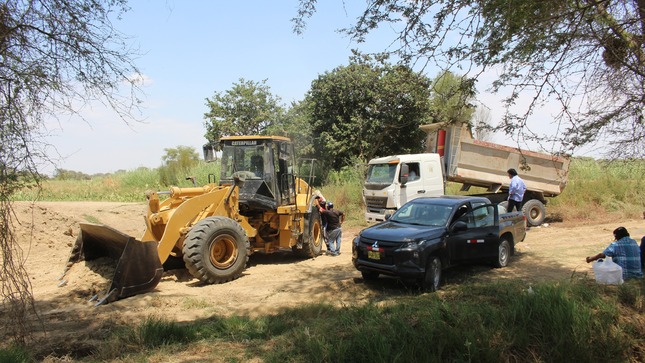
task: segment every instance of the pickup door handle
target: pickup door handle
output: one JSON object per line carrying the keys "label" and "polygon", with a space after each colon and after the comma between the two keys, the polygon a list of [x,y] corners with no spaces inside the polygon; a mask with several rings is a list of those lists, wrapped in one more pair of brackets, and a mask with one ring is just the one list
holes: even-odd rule
{"label": "pickup door handle", "polygon": [[423,194],[427,192],[424,190],[418,190],[417,193],[419,194]]}

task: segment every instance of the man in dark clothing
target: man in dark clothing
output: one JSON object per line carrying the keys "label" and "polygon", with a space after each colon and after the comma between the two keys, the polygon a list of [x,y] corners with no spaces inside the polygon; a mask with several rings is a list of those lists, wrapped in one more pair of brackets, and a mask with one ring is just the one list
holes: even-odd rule
{"label": "man in dark clothing", "polygon": [[326,229],[328,249],[328,253],[333,256],[336,256],[340,254],[341,241],[342,235],[342,229],[341,227],[346,215],[342,211],[335,209],[332,202],[327,202],[327,210],[323,211],[322,217],[323,219],[323,223],[326,224]]}

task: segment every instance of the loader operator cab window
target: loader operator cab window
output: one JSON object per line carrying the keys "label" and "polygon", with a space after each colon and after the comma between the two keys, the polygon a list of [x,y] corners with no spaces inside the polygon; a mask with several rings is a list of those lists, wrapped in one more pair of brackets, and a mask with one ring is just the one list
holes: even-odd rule
{"label": "loader operator cab window", "polygon": [[292,144],[281,142],[274,142],[274,158],[277,182],[279,191],[278,195],[281,200],[281,204],[291,204],[295,203],[295,196],[294,153]]}
{"label": "loader operator cab window", "polygon": [[250,159],[250,171],[254,173],[256,177],[258,177],[262,178],[264,175],[264,166],[263,157],[260,155],[252,155]]}
{"label": "loader operator cab window", "polygon": [[[231,144],[224,144],[222,150],[222,157],[221,180],[232,180],[234,174],[248,179],[263,179],[264,173],[264,144],[259,144],[254,140],[245,140],[243,141],[232,141]],[[255,143],[249,146],[243,143]]]}

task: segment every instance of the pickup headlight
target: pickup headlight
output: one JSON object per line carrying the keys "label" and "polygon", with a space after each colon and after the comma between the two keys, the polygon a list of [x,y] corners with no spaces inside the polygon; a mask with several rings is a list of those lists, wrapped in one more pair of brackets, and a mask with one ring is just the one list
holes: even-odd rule
{"label": "pickup headlight", "polygon": [[422,246],[424,244],[425,240],[421,240],[423,241],[411,241],[405,242],[401,245],[400,249],[406,249],[415,250]]}

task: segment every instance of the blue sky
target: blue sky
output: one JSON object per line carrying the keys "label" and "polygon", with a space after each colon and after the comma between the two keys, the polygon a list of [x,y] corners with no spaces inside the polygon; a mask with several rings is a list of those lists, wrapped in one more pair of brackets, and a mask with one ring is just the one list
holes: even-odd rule
{"label": "blue sky", "polygon": [[146,80],[143,110],[144,123],[126,125],[112,112],[101,105],[85,108],[82,113],[86,121],[77,118],[65,119],[47,126],[51,135],[47,139],[61,156],[57,160],[59,168],[87,173],[113,172],[120,169],[131,170],[140,166],[159,167],[165,149],[181,145],[193,147],[201,154],[201,147],[206,141],[203,115],[207,110],[204,100],[229,89],[241,78],[258,82],[265,79],[273,94],[281,98],[285,105],[302,98],[318,75],[347,63],[352,47],[350,41],[337,33],[337,29],[350,24],[358,13],[350,15],[342,0],[328,0],[318,6],[319,11],[309,22],[305,34],[300,36],[293,33],[291,19],[297,15],[298,0],[280,1],[264,1],[132,0],[130,10],[121,20],[113,23],[120,31],[128,35],[143,55],[136,62]]}
{"label": "blue sky", "polygon": [[[134,169],[141,166],[153,168],[160,166],[164,150],[182,145],[196,148],[201,157],[201,146],[206,142],[203,114],[208,111],[204,100],[229,89],[241,78],[258,82],[265,79],[273,94],[281,98],[285,105],[303,98],[313,80],[321,74],[347,64],[353,45],[348,38],[337,33],[337,29],[351,25],[364,5],[361,1],[328,0],[318,3],[318,11],[308,22],[307,31],[302,35],[293,34],[291,19],[297,15],[298,0],[267,1],[147,0],[131,0],[131,10],[114,26],[130,37],[143,55],[135,62],[145,77],[143,113],[144,122],[127,125],[103,105],[94,105],[83,110],[84,121],[79,118],[66,119],[48,126],[50,135],[47,139],[57,150],[61,158],[55,158],[59,168],[92,174]],[[358,48],[364,52],[384,50],[392,40],[393,34],[387,27]],[[498,98],[480,93],[480,97],[487,106],[495,110]],[[426,76],[434,77],[439,69],[426,69]],[[502,114],[492,112],[493,121]],[[53,168],[44,171],[51,174]]]}

